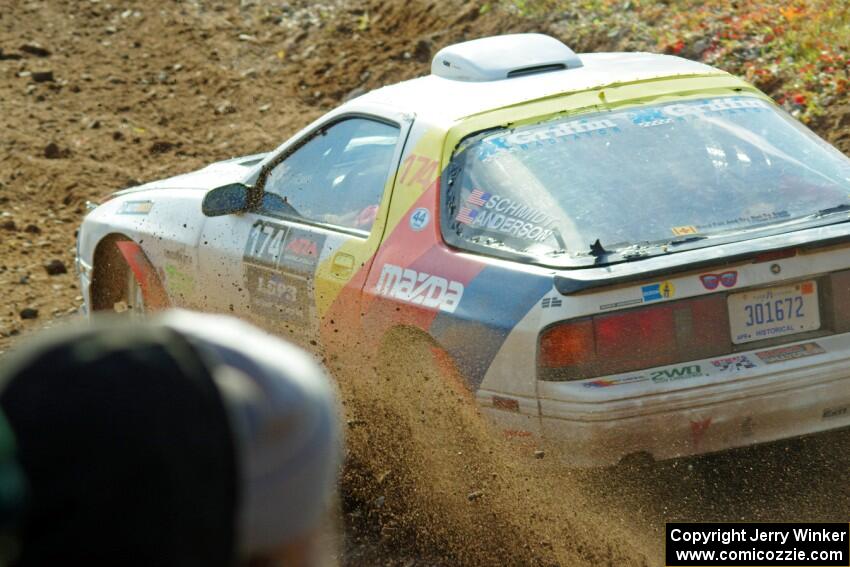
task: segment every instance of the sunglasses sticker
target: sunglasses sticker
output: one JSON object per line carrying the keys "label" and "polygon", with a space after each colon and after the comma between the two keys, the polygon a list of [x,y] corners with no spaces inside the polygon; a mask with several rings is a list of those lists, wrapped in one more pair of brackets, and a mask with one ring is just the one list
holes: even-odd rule
{"label": "sunglasses sticker", "polygon": [[712,290],[716,289],[720,286],[727,288],[733,288],[737,283],[738,275],[737,271],[728,271],[716,274],[711,273],[698,276],[704,288],[708,290]]}

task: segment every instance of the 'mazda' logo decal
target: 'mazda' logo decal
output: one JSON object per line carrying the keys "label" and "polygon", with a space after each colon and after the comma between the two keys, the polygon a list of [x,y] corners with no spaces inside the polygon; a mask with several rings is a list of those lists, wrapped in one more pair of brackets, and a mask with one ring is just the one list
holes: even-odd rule
{"label": "'mazda' logo decal", "polygon": [[377,294],[397,299],[405,302],[452,313],[456,310],[464,291],[464,286],[459,282],[448,280],[442,277],[399,267],[391,264],[385,264],[375,288]]}

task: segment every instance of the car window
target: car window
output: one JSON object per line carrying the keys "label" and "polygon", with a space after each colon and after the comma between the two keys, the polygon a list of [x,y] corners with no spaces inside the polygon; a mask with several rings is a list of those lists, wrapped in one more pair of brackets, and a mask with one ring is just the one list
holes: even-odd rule
{"label": "car window", "polygon": [[371,229],[392,167],[392,160],[401,130],[396,126],[364,118],[349,118],[321,130],[270,171],[264,189],[263,209],[269,212],[367,232]]}
{"label": "car window", "polygon": [[444,187],[447,216],[443,229],[449,242],[540,257],[546,263],[558,263],[592,255],[591,246],[598,240],[606,251],[666,246],[671,240],[704,238],[703,246],[720,235],[744,238],[759,231],[822,216],[825,209],[850,205],[850,161],[791,117],[764,100],[739,96],[682,101],[552,120],[528,126],[487,132],[466,140],[453,157]]}

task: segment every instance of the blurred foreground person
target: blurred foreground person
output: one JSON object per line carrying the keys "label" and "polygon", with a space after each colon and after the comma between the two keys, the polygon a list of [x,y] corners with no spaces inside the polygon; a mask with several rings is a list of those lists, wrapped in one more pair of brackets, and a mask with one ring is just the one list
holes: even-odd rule
{"label": "blurred foreground person", "polygon": [[336,481],[340,452],[334,396],[331,386],[317,364],[299,349],[232,318],[173,311],[142,324],[99,322],[42,338],[4,361],[0,374],[0,403],[15,436],[19,460],[30,487],[21,526],[18,565],[121,565],[156,566],[315,565],[326,556],[318,550],[316,535],[327,516]]}

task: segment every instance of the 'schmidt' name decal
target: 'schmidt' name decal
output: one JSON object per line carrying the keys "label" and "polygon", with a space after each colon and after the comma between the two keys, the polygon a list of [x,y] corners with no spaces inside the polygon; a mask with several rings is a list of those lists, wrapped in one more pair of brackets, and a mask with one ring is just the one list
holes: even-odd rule
{"label": "'schmidt' name decal", "polygon": [[459,282],[448,280],[442,277],[399,267],[391,264],[385,264],[375,288],[377,294],[397,299],[401,301],[451,313],[455,311],[464,293],[464,286]]}

